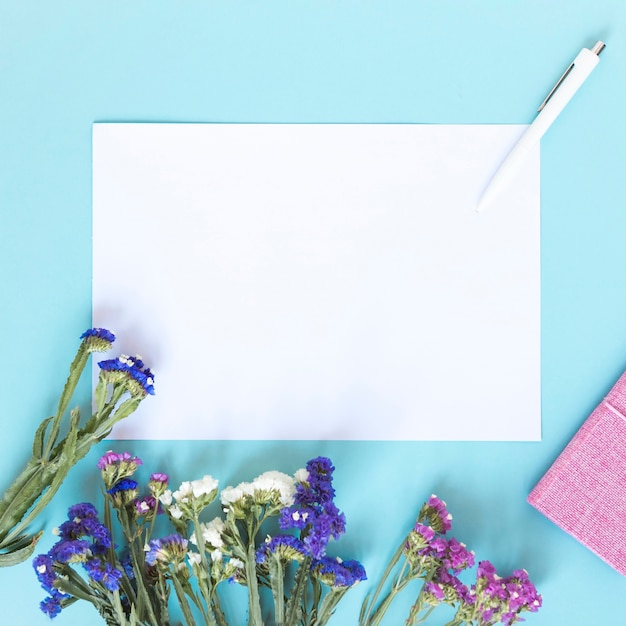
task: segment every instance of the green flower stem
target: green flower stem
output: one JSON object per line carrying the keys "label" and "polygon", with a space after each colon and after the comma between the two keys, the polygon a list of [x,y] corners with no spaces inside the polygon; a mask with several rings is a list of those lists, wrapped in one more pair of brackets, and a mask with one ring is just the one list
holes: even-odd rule
{"label": "green flower stem", "polygon": [[[137,543],[130,529],[130,525],[127,510],[122,506],[119,510],[119,517],[123,533],[129,545],[131,558],[137,586],[137,607],[140,617],[143,619],[144,609],[148,618],[152,624],[162,624],[162,621],[157,620],[152,603],[152,599],[148,591],[150,587],[145,578],[145,563],[143,550],[143,546],[137,547]],[[139,551],[141,559],[137,556]]]}
{"label": "green flower stem", "polygon": [[120,626],[127,624],[126,616],[123,609],[121,602],[119,591],[115,591],[111,594],[113,599],[112,603],[115,613],[115,617],[117,621]]}
{"label": "green flower stem", "polygon": [[51,452],[56,442],[60,429],[60,424],[70,402],[80,378],[89,359],[91,353],[87,348],[84,340],[80,345],[73,361],[70,367],[70,372],[60,397],[57,409],[43,455],[42,459],[48,459]]}
{"label": "green flower stem", "polygon": [[263,626],[257,575],[256,569],[255,538],[256,532],[254,532],[251,524],[248,525],[248,540],[247,557],[245,561],[246,580],[248,588],[248,601],[249,611],[248,626]]}
{"label": "green flower stem", "polygon": [[86,455],[93,445],[108,435],[115,424],[135,411],[144,397],[133,396],[116,406],[128,389],[124,384],[114,385],[108,402],[79,430],[80,415],[77,409],[71,412],[69,431],[65,438],[57,443],[61,421],[91,354],[83,341],[70,368],[70,373],[60,398],[56,415],[43,421],[35,434],[33,445],[33,456],[23,471],[6,491],[0,502],[0,566],[12,565],[27,559],[35,549],[39,534],[27,537],[21,535],[51,500],[73,466]]}
{"label": "green flower stem", "polygon": [[[193,520],[194,532],[196,543],[199,549],[201,564],[201,569],[207,576],[201,580],[198,576],[199,587],[207,606],[207,612],[211,614],[212,593],[212,589],[209,588],[210,574],[210,566],[206,555],[205,544],[199,520],[199,513],[194,510]],[[214,624],[214,619],[209,623]]]}
{"label": "green flower stem", "polygon": [[[375,622],[370,622],[370,617],[385,586],[389,577],[404,553],[406,542],[406,537],[400,545],[392,557],[383,574],[379,580],[379,582],[373,594],[366,599],[361,610],[359,621],[359,626],[372,626]],[[391,594],[387,596],[386,608],[382,611],[384,612],[395,596]],[[376,612],[380,610],[378,608]],[[383,618],[381,617],[378,621]]]}
{"label": "green flower stem", "polygon": [[275,620],[277,626],[282,626],[285,618],[284,578],[285,571],[280,556],[275,554],[269,556],[270,561],[269,566],[270,585],[273,597]]}
{"label": "green flower stem", "polygon": [[[69,432],[60,451],[56,457],[55,462],[45,465],[40,465],[38,471],[31,475],[20,491],[16,492],[11,488],[8,492],[10,501],[14,503],[15,509],[11,512],[10,508],[5,509],[0,519],[0,526],[3,530],[0,534],[3,538],[0,548],[9,547],[16,537],[20,536],[27,526],[34,520],[53,497],[75,462],[75,450],[78,426],[80,415],[77,410],[72,412]],[[36,501],[37,505],[27,514]]]}
{"label": "green flower stem", "polygon": [[302,612],[302,606],[301,602],[308,582],[310,571],[312,558],[307,556],[303,560],[299,565],[295,575],[294,584],[289,600],[287,604],[284,626],[295,626],[299,623]]}
{"label": "green flower stem", "polygon": [[322,601],[318,612],[318,616],[313,623],[312,626],[325,626],[332,616],[337,606],[350,587],[333,587],[326,595]]}
{"label": "green flower stem", "polygon": [[185,619],[185,624],[188,626],[196,626],[196,623],[194,619],[184,591],[179,580],[176,572],[175,571],[171,577],[175,591]]}
{"label": "green flower stem", "polygon": [[218,626],[229,626],[225,616],[221,609],[219,598],[216,593],[213,600],[212,606],[214,613],[215,618]]}

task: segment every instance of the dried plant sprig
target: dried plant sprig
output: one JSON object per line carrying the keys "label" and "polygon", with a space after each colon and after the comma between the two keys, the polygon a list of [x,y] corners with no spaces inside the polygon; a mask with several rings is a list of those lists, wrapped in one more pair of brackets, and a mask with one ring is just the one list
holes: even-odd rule
{"label": "dried plant sprig", "polygon": [[117,422],[133,413],[146,396],[155,392],[153,374],[143,364],[139,358],[122,357],[102,362],[96,393],[96,409],[89,420],[81,427],[79,409],[70,410],[68,430],[64,437],[60,436],[63,422],[77,385],[93,352],[109,351],[115,339],[114,333],[102,328],[91,328],[81,335],[81,341],[59,400],[56,413],[43,421],[35,432],[31,459],[0,500],[0,567],[11,566],[26,560],[33,552],[42,533],[29,534],[27,530],[58,490],[71,468],[86,455],[93,445],[106,437]]}

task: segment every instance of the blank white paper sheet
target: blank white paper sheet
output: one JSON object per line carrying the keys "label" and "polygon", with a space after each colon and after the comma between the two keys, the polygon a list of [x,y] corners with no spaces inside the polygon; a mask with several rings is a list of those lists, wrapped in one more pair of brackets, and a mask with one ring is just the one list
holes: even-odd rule
{"label": "blank white paper sheet", "polygon": [[127,439],[397,440],[539,440],[541,435],[540,384],[540,177],[538,146],[510,187],[484,214],[474,212],[481,191],[524,129],[518,125],[280,125],[233,124],[95,124],[93,134],[93,323],[116,332],[119,352],[138,352],[155,372],[156,395],[115,428],[112,437]]}

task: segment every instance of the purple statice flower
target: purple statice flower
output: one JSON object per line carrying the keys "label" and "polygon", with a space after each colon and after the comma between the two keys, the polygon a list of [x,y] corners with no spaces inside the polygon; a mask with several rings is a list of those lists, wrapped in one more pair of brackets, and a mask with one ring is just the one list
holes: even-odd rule
{"label": "purple statice flower", "polygon": [[464,570],[473,566],[475,558],[473,552],[468,550],[465,545],[454,538],[452,538],[447,541],[446,550],[442,558],[443,566],[446,570],[450,570],[455,574],[457,574]]}
{"label": "purple statice flower", "polygon": [[315,560],[312,564],[312,571],[326,584],[333,587],[351,587],[367,579],[366,573],[364,567],[358,562],[354,560],[349,560],[343,561],[338,558],[325,556],[318,560]]}
{"label": "purple statice flower", "polygon": [[427,581],[424,585],[424,589],[425,599],[426,603],[435,606],[444,601],[445,597],[444,589],[442,584],[433,580],[434,581]]}
{"label": "purple statice flower", "polygon": [[294,528],[301,531],[301,538],[309,555],[318,560],[325,555],[326,546],[331,538],[338,539],[345,531],[345,516],[336,506],[333,501],[335,491],[332,485],[332,476],[334,468],[329,458],[318,457],[308,462],[306,468],[308,475],[307,480],[296,484],[296,491],[293,505],[282,509],[279,518],[279,524],[282,529],[289,529]]}
{"label": "purple statice flower", "polygon": [[265,563],[269,554],[275,554],[285,561],[289,561],[293,560],[301,562],[307,553],[304,543],[296,537],[289,535],[277,535],[264,543],[256,550],[256,561],[259,565]]}
{"label": "purple statice flower", "polygon": [[103,559],[95,558],[84,563],[84,568],[90,577],[95,581],[102,583],[108,591],[117,591],[120,587],[120,581],[123,575],[123,572],[115,567],[110,563]]}
{"label": "purple statice flower", "polygon": [[473,593],[478,614],[484,624],[494,624],[501,621],[505,626],[509,626],[519,621],[523,621],[519,614],[525,611],[536,612],[542,606],[542,599],[535,587],[524,570],[517,570],[509,577],[503,578],[498,575],[494,566],[488,561],[481,561],[478,566],[476,583],[473,587]]}
{"label": "purple statice flower", "polygon": [[188,544],[187,540],[178,534],[172,534],[162,538],[149,541],[149,549],[146,554],[146,563],[149,565],[155,565],[159,562],[168,565],[171,563],[182,562],[187,552],[187,548]]}
{"label": "purple statice flower", "polygon": [[158,499],[164,494],[168,487],[169,481],[169,477],[167,474],[159,472],[151,473],[148,485],[150,491],[153,497]]}
{"label": "purple statice flower", "polygon": [[84,332],[80,337],[83,341],[85,346],[89,352],[103,352],[110,349],[115,340],[115,335],[107,329],[101,328],[91,328]]}
{"label": "purple statice flower", "polygon": [[433,494],[423,506],[418,517],[418,522],[425,523],[434,529],[435,532],[444,534],[451,529],[452,515],[448,512],[446,503],[435,495]]}
{"label": "purple statice flower", "polygon": [[154,396],[154,376],[150,369],[146,367],[139,356],[131,357],[126,355],[122,355],[114,359],[105,360],[98,363],[102,373],[108,377],[108,381],[112,383],[125,383],[131,395],[144,397],[149,394]]}
{"label": "purple statice flower", "polygon": [[471,602],[471,598],[469,589],[458,577],[450,573],[445,567],[438,570],[433,578],[441,587],[444,593],[444,601],[452,605],[456,604],[460,600],[464,602]]}
{"label": "purple statice flower", "polygon": [[107,451],[99,460],[97,463],[97,468],[103,471],[113,466],[117,468],[123,467],[128,469],[129,473],[127,475],[132,474],[142,462],[140,458],[129,454],[128,452],[118,453],[111,451]]}
{"label": "purple statice flower", "polygon": [[134,500],[135,512],[137,516],[143,516],[154,511],[161,515],[164,511],[160,502],[152,495],[146,495]]}
{"label": "purple statice flower", "polygon": [[101,472],[101,476],[106,489],[109,490],[118,482],[133,475],[142,462],[140,458],[132,455],[127,452],[119,453],[108,451],[97,461],[97,467]]}

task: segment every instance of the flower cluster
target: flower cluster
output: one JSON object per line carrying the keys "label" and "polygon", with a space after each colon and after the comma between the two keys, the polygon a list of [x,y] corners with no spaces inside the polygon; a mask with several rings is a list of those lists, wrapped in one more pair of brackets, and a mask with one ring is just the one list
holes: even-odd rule
{"label": "flower cluster", "polygon": [[[132,454],[107,451],[97,462],[105,492],[105,519],[112,520],[111,509],[115,511],[125,544],[113,547],[110,530],[99,522],[95,507],[84,503],[71,508],[69,520],[59,527],[60,540],[51,551],[35,560],[36,571],[49,596],[40,606],[51,617],[77,599],[88,600],[116,626],[130,623],[169,623],[169,597],[173,591],[188,624],[194,623],[192,606],[206,623],[227,624],[220,606],[219,585],[227,580],[248,587],[248,612],[254,624],[262,624],[261,594],[258,587],[271,586],[276,622],[285,623],[285,610],[289,605],[290,625],[300,623],[303,616],[317,614],[319,626],[328,622],[339,600],[349,588],[366,579],[364,567],[356,561],[326,556],[327,543],[345,532],[345,517],[334,504],[333,464],[323,456],[312,460],[292,477],[279,471],[266,471],[251,481],[223,489],[219,499],[221,514],[206,522],[199,519],[218,496],[218,481],[209,475],[181,483],[178,489],[170,490],[168,475],[160,472],[150,474],[147,493],[142,493],[136,474],[143,461]],[[297,530],[297,534],[281,534],[259,541],[266,524],[272,518],[284,532]],[[298,568],[298,583],[293,587],[294,599],[289,603],[284,593],[294,575],[286,570],[290,563]],[[153,536],[153,531],[169,521],[175,531]],[[76,570],[80,565],[86,573],[87,586]],[[303,595],[298,590],[309,586],[311,592]],[[167,513],[157,524],[159,512]]]}
{"label": "flower cluster", "polygon": [[294,504],[285,508],[280,512],[279,525],[283,530],[294,529],[299,529],[306,553],[317,560],[324,556],[328,542],[331,538],[338,539],[345,531],[345,516],[334,504],[335,491],[332,485],[332,476],[335,469],[329,459],[322,457],[318,457],[308,462],[306,466],[306,472],[299,475],[301,479],[296,485]]}
{"label": "flower cluster", "polygon": [[419,624],[426,615],[441,603],[456,607],[456,616],[450,623],[456,626],[491,626],[498,623],[508,626],[523,620],[519,615],[526,611],[537,611],[541,605],[541,598],[525,570],[517,570],[508,578],[500,578],[491,562],[482,561],[478,564],[475,583],[468,586],[458,576],[475,565],[475,554],[462,543],[446,534],[452,529],[452,517],[448,511],[446,503],[435,495],[431,495],[421,509],[416,523],[395,555],[387,571],[391,573],[404,557],[404,562],[390,591],[382,602],[376,605],[378,597],[383,590],[384,580],[380,584],[370,600],[366,601],[359,626],[372,626],[379,623],[394,597],[412,580],[421,579],[423,583],[421,590],[410,612],[407,624]]}
{"label": "flower cluster", "polygon": [[[116,336],[105,328],[91,328],[82,333],[80,344],[69,369],[69,373],[58,402],[56,413],[42,421],[34,434],[31,458],[22,472],[16,477],[0,499],[0,566],[10,566],[30,558],[42,533],[28,536],[28,529],[38,515],[51,500],[72,467],[89,452],[92,446],[107,436],[116,423],[132,414],[149,393],[154,393],[152,373],[142,363],[122,364],[116,360],[102,362],[103,371],[96,386],[94,411],[89,419],[82,423],[80,409],[69,406],[92,353],[110,350]],[[66,418],[69,423],[62,427]],[[106,368],[118,369],[110,372]],[[110,366],[106,363],[118,363]]]}
{"label": "flower cluster", "polygon": [[145,560],[148,565],[162,564],[167,568],[171,564],[178,565],[184,561],[187,552],[188,540],[177,534],[172,534],[162,538],[151,540],[148,545],[148,550],[146,554]]}
{"label": "flower cluster", "polygon": [[292,504],[294,500],[295,488],[294,479],[288,475],[277,471],[269,471],[260,475],[250,482],[243,482],[234,487],[230,486],[223,489],[220,495],[220,499],[225,512],[230,511],[236,518],[243,519],[253,507],[263,507],[272,513]]}
{"label": "flower cluster", "polygon": [[98,365],[104,378],[105,382],[113,384],[124,384],[133,397],[145,397],[147,394],[154,395],[154,376],[150,369],[146,367],[140,356],[131,357],[126,355],[121,355],[117,358],[100,361]]}
{"label": "flower cluster", "polygon": [[358,562],[354,560],[348,560],[344,561],[337,557],[333,558],[325,556],[316,561],[313,567],[315,575],[319,577],[324,583],[331,587],[351,587],[367,579],[364,567]]}
{"label": "flower cluster", "polygon": [[59,575],[58,570],[62,565],[81,564],[93,584],[102,586],[110,591],[118,591],[122,572],[107,560],[106,554],[111,546],[111,535],[109,529],[99,521],[97,511],[91,503],[80,503],[69,508],[67,521],[60,525],[58,529],[59,540],[52,547],[48,553],[37,556],[33,563],[39,582],[49,595],[40,605],[42,610],[52,618],[62,610],[62,602],[68,595],[64,590],[64,577]]}
{"label": "flower cluster", "polygon": [[84,332],[80,337],[83,341],[85,346],[89,352],[104,352],[110,349],[115,340],[115,334],[105,328],[91,328]]}
{"label": "flower cluster", "polygon": [[[210,475],[181,483],[177,490],[170,490],[168,474],[153,472],[143,493],[137,475],[143,461],[132,454],[108,451],[97,461],[104,487],[104,525],[94,505],[85,503],[74,505],[57,531],[59,538],[49,552],[38,556],[33,563],[38,579],[48,595],[40,607],[51,618],[77,600],[89,600],[110,626],[171,623],[170,606],[176,601],[186,626],[198,623],[228,625],[228,618],[220,606],[222,583],[234,582],[247,589],[247,622],[252,626],[261,626],[270,614],[274,622],[286,626],[305,624],[326,626],[346,592],[368,578],[360,562],[327,555],[328,542],[345,534],[346,516],[335,506],[334,467],[327,457],[314,458],[292,476],[276,471],[267,471],[253,480],[223,489],[218,499],[218,481]],[[423,583],[406,621],[407,626],[419,624],[441,603],[457,610],[449,626],[510,626],[522,620],[522,613],[538,611],[543,600],[523,569],[503,579],[488,560],[478,563],[475,583],[468,585],[461,581],[462,574],[474,566],[474,553],[450,534],[452,519],[445,502],[433,494],[420,510],[417,521],[399,547],[377,588],[365,598],[358,626],[378,626],[396,595],[417,579]],[[112,544],[113,510],[116,516],[116,545]],[[219,514],[202,520],[212,505]],[[264,604],[272,601],[273,609]]]}
{"label": "flower cluster", "polygon": [[525,570],[517,570],[507,577],[500,577],[497,573],[495,567],[488,561],[481,561],[478,566],[476,583],[472,587],[465,612],[471,611],[472,617],[479,619],[484,626],[489,626],[499,623],[509,626],[524,620],[519,616],[523,612],[537,612],[542,604],[542,599]]}
{"label": "flower cluster", "polygon": [[[208,474],[201,479],[191,481],[184,481],[177,490],[173,491],[166,489],[159,495],[159,500],[166,508],[170,516],[175,519],[192,520],[216,498],[218,487],[218,481]],[[155,476],[153,473],[152,478],[153,485],[155,483]]]}

